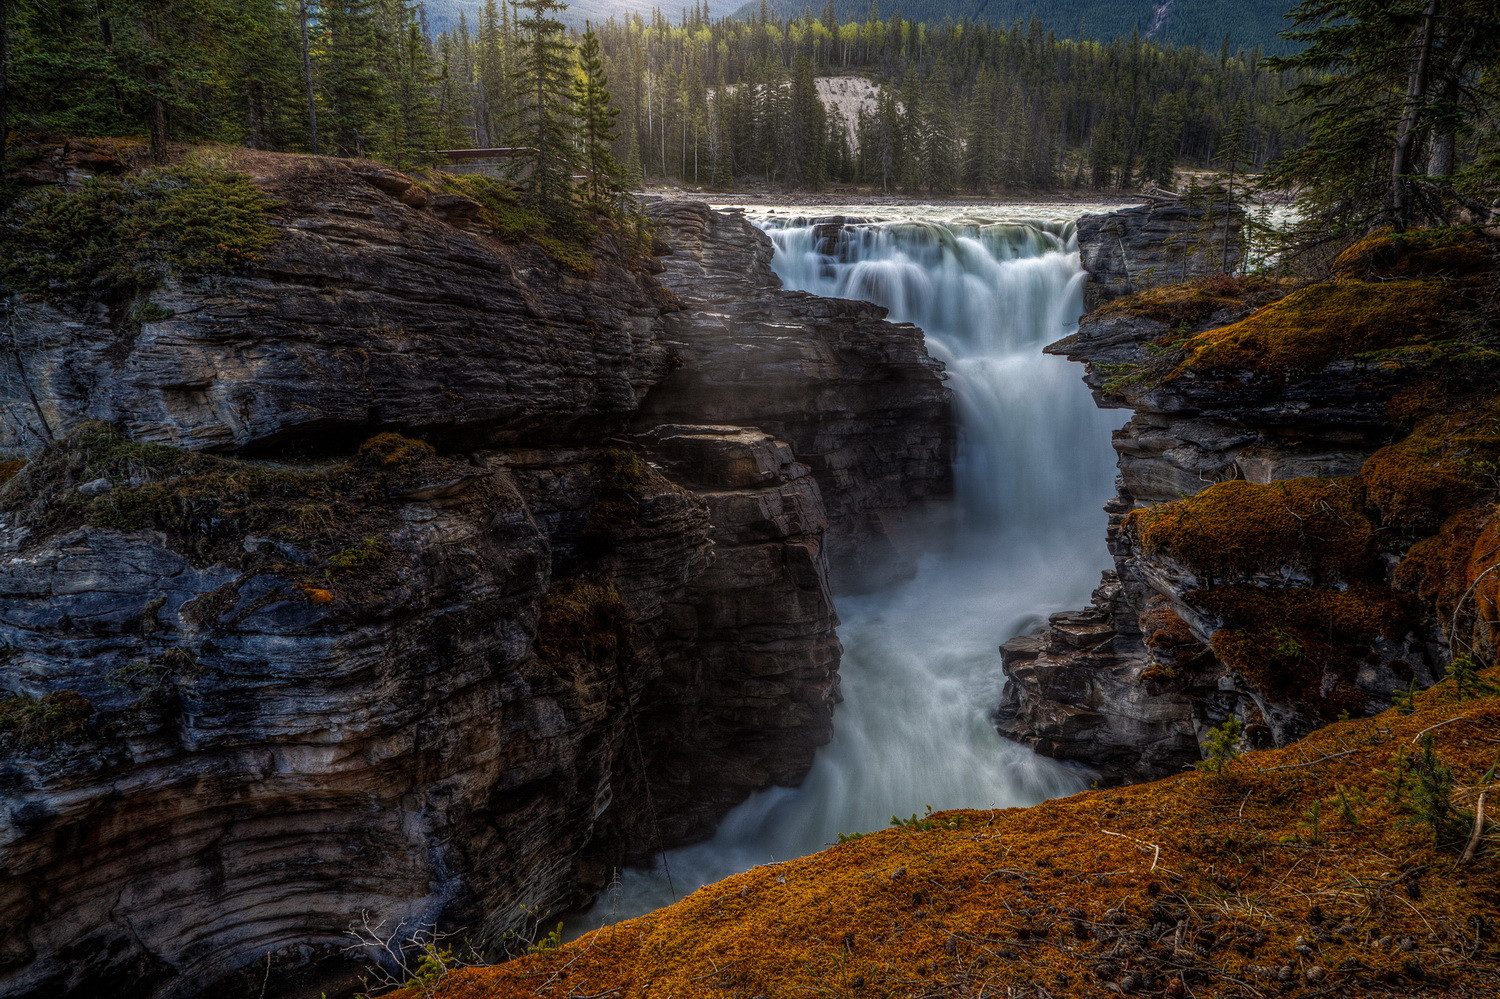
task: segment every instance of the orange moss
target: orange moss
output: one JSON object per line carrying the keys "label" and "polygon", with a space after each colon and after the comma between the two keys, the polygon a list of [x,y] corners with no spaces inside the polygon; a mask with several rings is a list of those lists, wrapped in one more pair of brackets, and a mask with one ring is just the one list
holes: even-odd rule
{"label": "orange moss", "polygon": [[1494,489],[1500,481],[1500,399],[1494,399],[1482,407],[1457,414],[1440,414],[1423,419],[1404,440],[1378,451],[1366,461],[1360,472],[1371,504],[1379,511],[1383,524],[1404,529],[1437,527],[1447,516],[1473,503],[1484,491]]}
{"label": "orange moss", "polygon": [[27,463],[25,460],[17,459],[12,459],[8,460],[0,460],[0,486],[4,485],[25,467]]}
{"label": "orange moss", "polygon": [[1223,621],[1223,627],[1210,638],[1213,651],[1225,665],[1277,699],[1293,700],[1324,719],[1333,719],[1343,712],[1364,712],[1369,700],[1354,684],[1360,667],[1379,638],[1398,639],[1415,624],[1409,607],[1401,595],[1383,587],[1365,586],[1346,590],[1295,588],[1222,587],[1188,594],[1190,600],[1207,608]]}
{"label": "orange moss", "polygon": [[1457,628],[1456,651],[1468,647],[1493,661],[1500,644],[1500,568],[1500,504],[1485,508],[1466,510],[1452,516],[1435,535],[1414,545],[1396,569],[1396,585],[1415,593],[1421,601],[1433,607],[1445,628]]}
{"label": "orange moss", "polygon": [[374,435],[356,450],[356,460],[380,466],[406,466],[426,461],[437,456],[435,448],[423,441],[390,432]]}
{"label": "orange moss", "polygon": [[543,598],[535,645],[536,653],[547,661],[559,664],[572,660],[594,663],[610,663],[629,642],[629,625],[623,600],[612,583],[601,584],[579,579],[556,580]]}
{"label": "orange moss", "polygon": [[1124,789],[1088,792],[1026,809],[964,812],[961,827],[876,832],[806,858],[760,867],[699,890],[675,906],[586,935],[574,943],[495,967],[458,970],[398,993],[404,999],[580,999],[752,999],[999,996],[1108,997],[1127,994],[1225,999],[1232,996],[1495,996],[1500,954],[1488,927],[1500,923],[1500,867],[1493,842],[1465,864],[1414,817],[1411,793],[1393,795],[1384,773],[1414,752],[1414,737],[1429,729],[1436,753],[1456,776],[1455,803],[1465,819],[1500,738],[1500,697],[1459,701],[1447,684],[1416,696],[1418,711],[1332,725],[1287,749],[1244,755],[1223,774],[1194,773]]}
{"label": "orange moss", "polygon": [[1138,624],[1148,646],[1154,649],[1173,649],[1198,643],[1189,626],[1164,598],[1159,595],[1155,595],[1148,600],[1145,611],[1138,617]]}
{"label": "orange moss", "polygon": [[304,584],[301,589],[308,601],[314,604],[330,604],[334,599],[334,594],[329,590],[315,587]]}
{"label": "orange moss", "polygon": [[1493,242],[1472,226],[1422,230],[1400,234],[1385,228],[1365,237],[1348,248],[1334,261],[1333,270],[1338,276],[1369,280],[1429,276],[1468,277],[1494,271],[1496,264]]}
{"label": "orange moss", "polygon": [[1259,573],[1299,570],[1317,582],[1354,582],[1378,578],[1382,571],[1375,553],[1375,527],[1364,514],[1364,497],[1357,479],[1300,478],[1264,484],[1235,481],[1220,483],[1190,498],[1131,512],[1125,526],[1148,555],[1169,557],[1205,580],[1239,579]]}
{"label": "orange moss", "polygon": [[1169,377],[1176,378],[1192,370],[1238,367],[1277,371],[1318,369],[1336,360],[1353,358],[1366,353],[1429,343],[1443,336],[1464,306],[1464,298],[1452,283],[1436,277],[1392,282],[1368,282],[1343,279],[1315,284],[1294,292],[1238,322],[1195,335],[1185,342],[1186,356]]}
{"label": "orange moss", "polygon": [[1262,304],[1269,298],[1285,293],[1286,285],[1276,279],[1258,276],[1245,277],[1218,274],[1184,282],[1162,286],[1112,300],[1098,308],[1101,314],[1121,313],[1149,318],[1173,326],[1200,323],[1222,309],[1247,307],[1247,302]]}

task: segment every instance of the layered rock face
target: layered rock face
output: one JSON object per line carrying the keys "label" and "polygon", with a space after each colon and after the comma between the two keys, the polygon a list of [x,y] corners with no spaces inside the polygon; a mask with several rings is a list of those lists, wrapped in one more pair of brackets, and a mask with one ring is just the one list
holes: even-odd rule
{"label": "layered rock face", "polygon": [[[249,994],[293,968],[343,956],[355,920],[404,936],[424,925],[461,926],[494,947],[598,887],[621,862],[707,834],[726,810],[758,787],[798,781],[830,731],[839,653],[823,540],[828,518],[819,481],[785,440],[731,407],[676,422],[642,415],[641,398],[680,414],[661,382],[682,349],[670,299],[644,269],[601,243],[594,274],[574,273],[536,248],[502,241],[477,203],[367,164],[256,154],[246,164],[281,202],[271,220],[279,235],[263,258],[231,276],[165,286],[151,296],[171,317],[122,330],[106,311],[11,299],[15,348],[3,370],[9,447],[29,457],[0,471],[0,911],[0,994],[171,997],[227,992],[243,968]],[[919,332],[891,326],[892,379],[942,400],[937,368],[922,361]],[[931,487],[921,476],[907,488],[835,503],[848,517],[899,508]],[[837,302],[818,321],[872,331],[885,323]],[[787,321],[804,324],[819,306],[808,300]],[[872,463],[849,481],[885,481]],[[951,433],[941,405],[933,437]]]}
{"label": "layered rock face", "polygon": [[[999,715],[1001,732],[1051,755],[1085,762],[1110,779],[1136,780],[1170,774],[1198,760],[1205,732],[1235,713],[1253,746],[1284,745],[1340,715],[1380,711],[1407,685],[1428,686],[1454,655],[1486,656],[1493,643],[1486,570],[1493,564],[1493,495],[1479,470],[1499,448],[1484,370],[1433,359],[1434,344],[1463,333],[1493,297],[1493,248],[1478,236],[1434,249],[1410,242],[1351,249],[1333,280],[1291,292],[1264,280],[1198,282],[1134,296],[1085,317],[1078,333],[1047,349],[1087,364],[1087,380],[1102,405],[1135,410],[1115,439],[1121,472],[1107,530],[1116,565],[1084,612],[1056,615],[1047,631],[1008,642],[1002,652],[1009,683]],[[1354,355],[1383,348],[1385,363]]]}
{"label": "layered rock face", "polygon": [[918,517],[920,503],[950,494],[954,440],[949,393],[934,376],[940,367],[923,349],[920,331],[910,325],[885,322],[886,309],[870,304],[784,291],[770,268],[772,245],[769,238],[737,214],[715,212],[702,203],[671,202],[652,209],[671,233],[674,252],[663,259],[662,282],[679,297],[684,307],[666,318],[667,343],[682,362],[642,404],[642,421],[722,421],[752,425],[788,442],[822,487],[830,522],[827,540],[839,589],[871,589],[910,569],[915,555],[905,531]]}
{"label": "layered rock face", "polygon": [[1082,262],[1091,275],[1085,291],[1085,308],[1091,311],[1111,299],[1204,274],[1233,271],[1242,261],[1244,210],[1217,189],[1175,198],[1150,199],[1146,204],[1105,214],[1086,215],[1079,219],[1077,232]]}

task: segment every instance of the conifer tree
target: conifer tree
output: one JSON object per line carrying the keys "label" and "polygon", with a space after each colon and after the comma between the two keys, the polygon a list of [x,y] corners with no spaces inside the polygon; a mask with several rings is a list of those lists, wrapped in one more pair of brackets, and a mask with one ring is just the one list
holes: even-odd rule
{"label": "conifer tree", "polygon": [[382,42],[377,10],[372,0],[323,0],[323,41],[320,54],[322,89],[326,109],[322,117],[333,146],[344,155],[363,156],[388,104],[381,56]]}
{"label": "conifer tree", "polygon": [[1290,13],[1298,27],[1284,36],[1305,46],[1298,54],[1268,60],[1273,69],[1308,73],[1294,93],[1303,110],[1309,141],[1281,158],[1268,175],[1274,185],[1300,188],[1305,231],[1321,240],[1385,225],[1399,229],[1445,218],[1444,190],[1418,174],[1424,145],[1440,151],[1435,166],[1447,167],[1447,140],[1460,129],[1467,113],[1477,112],[1495,98],[1493,73],[1500,60],[1500,8],[1490,0],[1305,0]]}
{"label": "conifer tree", "polygon": [[814,83],[811,60],[804,56],[798,58],[791,83],[787,104],[788,121],[786,127],[786,182],[793,187],[815,189],[821,186],[825,177],[826,133],[826,115]]}
{"label": "conifer tree", "polygon": [[618,134],[614,124],[620,112],[612,104],[597,35],[588,22],[578,49],[579,74],[575,87],[575,98],[582,149],[582,164],[587,174],[585,192],[588,200],[601,209],[613,205],[625,190],[624,173],[611,151]]}
{"label": "conifer tree", "polygon": [[385,124],[389,131],[389,140],[383,152],[398,166],[406,166],[421,162],[430,162],[430,153],[436,146],[439,100],[433,84],[440,79],[433,69],[429,51],[414,10],[401,0],[396,15],[398,39],[390,85],[393,106]]}
{"label": "conifer tree", "polygon": [[518,36],[518,57],[512,77],[516,85],[517,110],[511,128],[514,144],[528,150],[520,161],[530,170],[526,181],[529,200],[545,206],[558,207],[570,198],[572,191],[572,174],[577,157],[573,140],[574,115],[573,100],[573,51],[563,25],[556,15],[568,6],[558,0],[517,0],[515,26]]}

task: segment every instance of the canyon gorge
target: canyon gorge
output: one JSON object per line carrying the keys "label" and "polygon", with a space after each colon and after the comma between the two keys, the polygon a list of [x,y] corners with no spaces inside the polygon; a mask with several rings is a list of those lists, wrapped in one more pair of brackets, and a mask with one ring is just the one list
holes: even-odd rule
{"label": "canyon gorge", "polygon": [[[601,235],[586,266],[505,234],[485,202],[364,161],[245,153],[237,163],[268,196],[273,242],[229,273],[155,288],[145,312],[30,293],[7,300],[0,434],[0,695],[0,995],[171,998],[260,993],[348,963],[352,921],[396,932],[458,927],[493,955],[533,940],[539,923],[608,891],[579,929],[652,910],[707,882],[851,838],[840,857],[877,849],[870,832],[915,809],[996,809],[1189,771],[1231,715],[1251,748],[1287,748],[1319,728],[1379,713],[1439,681],[1456,654],[1494,654],[1495,530],[1487,482],[1500,448],[1486,386],[1446,381],[1442,346],[1494,299],[1494,240],[1478,231],[1431,244],[1374,237],[1341,257],[1337,287],[1228,277],[1242,216],[1220,199],[1168,199],[1076,219],[1006,213],[785,216],[660,200],[646,250]],[[126,169],[101,150],[60,146],[32,170],[38,186],[76,187],[80,174]],[[754,872],[696,921],[703,927],[765,887]],[[1050,803],[1008,815],[1044,825],[1070,813]],[[906,893],[906,863],[877,881]],[[984,874],[1029,889],[1011,864]],[[1426,302],[1431,322],[1395,321]]]}

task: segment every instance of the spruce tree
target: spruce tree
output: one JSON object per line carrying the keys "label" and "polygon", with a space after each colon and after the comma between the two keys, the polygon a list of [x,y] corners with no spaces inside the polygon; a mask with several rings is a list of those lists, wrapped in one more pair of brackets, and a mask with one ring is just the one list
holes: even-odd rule
{"label": "spruce tree", "polygon": [[798,58],[794,71],[787,102],[788,121],[786,127],[786,181],[792,188],[815,189],[822,185],[826,172],[826,114],[815,87],[811,62],[805,55]]}
{"label": "spruce tree", "polygon": [[319,60],[326,110],[321,117],[323,128],[335,148],[344,155],[364,156],[376,129],[389,108],[385,78],[381,72],[382,39],[377,10],[372,0],[323,0],[323,38]]}
{"label": "spruce tree", "polygon": [[1299,188],[1304,232],[1310,242],[1345,237],[1386,225],[1397,229],[1446,219],[1446,190],[1421,175],[1424,147],[1440,150],[1436,165],[1447,166],[1447,139],[1463,127],[1462,123],[1494,99],[1494,74],[1500,63],[1500,7],[1491,0],[1305,0],[1290,13],[1298,28],[1284,36],[1304,47],[1298,54],[1267,60],[1272,69],[1308,74],[1293,93],[1303,109],[1308,142],[1284,155],[1271,169],[1269,180],[1277,186]]}
{"label": "spruce tree", "polygon": [[585,192],[588,199],[597,209],[611,209],[626,190],[624,172],[612,154],[612,145],[619,136],[614,124],[620,112],[613,106],[597,35],[587,21],[578,50],[579,75],[575,85],[575,97],[582,148],[582,165],[586,173]]}
{"label": "spruce tree", "polygon": [[519,161],[530,171],[526,179],[528,198],[536,204],[554,208],[565,204],[572,195],[572,173],[578,159],[573,139],[575,123],[573,99],[573,50],[562,23],[556,16],[568,6],[558,0],[517,0],[515,26],[518,37],[518,54],[513,76],[518,106],[511,127],[512,143],[527,150]]}

